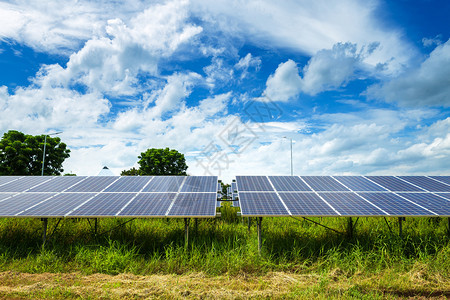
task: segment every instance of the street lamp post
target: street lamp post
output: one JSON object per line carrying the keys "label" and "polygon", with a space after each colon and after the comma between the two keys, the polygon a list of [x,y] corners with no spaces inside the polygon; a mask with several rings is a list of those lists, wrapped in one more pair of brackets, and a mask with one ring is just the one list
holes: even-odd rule
{"label": "street lamp post", "polygon": [[46,134],[45,135],[44,141],[43,158],[42,167],[41,176],[45,175],[44,174],[44,166],[45,160],[46,144],[46,140],[47,136],[56,135],[61,133],[63,132],[54,132],[56,133]]}
{"label": "street lamp post", "polygon": [[292,138],[289,138],[285,136],[283,138],[289,139],[290,141],[290,164],[291,176],[293,176],[293,151],[292,146],[293,142]]}

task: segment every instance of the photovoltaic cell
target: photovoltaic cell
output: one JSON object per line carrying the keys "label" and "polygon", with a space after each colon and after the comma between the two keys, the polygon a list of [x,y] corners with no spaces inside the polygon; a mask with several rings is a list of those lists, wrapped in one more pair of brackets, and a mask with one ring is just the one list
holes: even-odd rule
{"label": "photovoltaic cell", "polygon": [[450,193],[437,193],[437,195],[438,195],[445,198],[450,200]]}
{"label": "photovoltaic cell", "polygon": [[287,211],[281,202],[276,193],[269,193],[243,192],[245,193],[239,192],[239,200],[242,214],[248,216],[285,216],[289,215]]}
{"label": "photovoltaic cell", "polygon": [[450,192],[450,185],[444,184],[433,179],[425,177],[426,176],[400,176],[400,178],[405,180],[426,190],[432,192]]}
{"label": "photovoltaic cell", "polygon": [[353,191],[386,191],[386,189],[368,180],[361,176],[333,176],[335,179]]}
{"label": "photovoltaic cell", "polygon": [[100,193],[85,204],[68,215],[71,216],[77,217],[94,216],[108,216],[112,217],[116,215],[124,205],[130,201],[137,193]]}
{"label": "photovoltaic cell", "polygon": [[16,193],[0,193],[0,201],[1,201],[13,196],[14,195],[18,194]]}
{"label": "photovoltaic cell", "polygon": [[192,193],[199,192],[206,192],[217,193],[218,181],[217,177],[213,176],[188,176],[181,190],[181,192],[188,192]]}
{"label": "photovoltaic cell", "polygon": [[378,193],[362,192],[357,194],[361,195],[361,196],[385,211],[390,215],[394,216],[423,215],[434,215],[426,210],[392,193]]}
{"label": "photovoltaic cell", "polygon": [[110,186],[106,188],[104,192],[124,192],[129,193],[138,192],[154,177],[150,176],[122,176]]}
{"label": "photovoltaic cell", "polygon": [[283,201],[285,203],[292,215],[297,216],[335,216],[338,214],[329,206],[318,196],[314,193],[284,192],[280,192],[279,194]]}
{"label": "photovoltaic cell", "polygon": [[179,188],[186,176],[155,176],[151,182],[141,191],[143,192],[178,192]]}
{"label": "photovoltaic cell", "polygon": [[237,186],[240,192],[247,191],[274,191],[269,181],[266,176],[237,176],[236,178],[237,182]]}
{"label": "photovoltaic cell", "polygon": [[137,216],[135,217],[144,216],[157,216],[164,217],[169,207],[176,195],[176,193],[141,193],[143,194],[138,194],[136,198],[127,206],[123,209],[119,216]]}
{"label": "photovoltaic cell", "polygon": [[429,176],[432,178],[439,181],[443,182],[447,184],[450,184],[450,176]]}
{"label": "photovoltaic cell", "polygon": [[273,185],[277,191],[311,191],[311,189],[297,176],[269,176],[269,178]]}
{"label": "photovoltaic cell", "polygon": [[321,197],[322,197],[333,207],[342,215],[357,216],[386,216],[386,214],[372,205],[360,198],[357,194],[353,193],[319,193]]}
{"label": "photovoltaic cell", "polygon": [[19,216],[46,217],[63,217],[74,209],[81,204],[96,195],[95,193],[61,193],[50,199],[38,205],[19,214]]}
{"label": "photovoltaic cell", "polygon": [[301,177],[313,190],[318,191],[349,191],[348,189],[331,177],[329,176],[301,176]]}
{"label": "photovoltaic cell", "polygon": [[81,176],[55,176],[52,180],[44,182],[44,183],[30,189],[28,192],[61,192],[75,184],[85,179],[87,177]]}
{"label": "photovoltaic cell", "polygon": [[91,176],[74,186],[68,189],[66,192],[81,192],[85,193],[98,192],[102,191],[104,189],[113,182],[119,178],[115,176]]}
{"label": "photovoltaic cell", "polygon": [[42,201],[43,201],[57,194],[53,193],[21,193],[13,197],[0,202],[0,217],[10,216],[14,216],[22,211],[35,205]]}
{"label": "photovoltaic cell", "polygon": [[408,199],[415,203],[416,203],[434,212],[439,215],[444,216],[450,216],[450,203],[449,201],[430,193],[398,193],[399,195]]}
{"label": "photovoltaic cell", "polygon": [[12,181],[1,186],[0,189],[3,192],[23,192],[44,182],[49,181],[57,177],[43,176],[24,176],[24,177],[19,179],[19,180]]}
{"label": "photovoltaic cell", "polygon": [[172,207],[169,212],[168,216],[177,217],[188,217],[192,216],[199,217],[215,217],[216,211],[217,193],[180,193],[176,199]]}
{"label": "photovoltaic cell", "polygon": [[0,176],[0,186],[1,186],[7,183],[12,181],[17,180],[23,176]]}
{"label": "photovoltaic cell", "polygon": [[394,192],[411,191],[423,191],[423,190],[405,182],[393,176],[366,176],[368,179],[373,181],[389,190]]}

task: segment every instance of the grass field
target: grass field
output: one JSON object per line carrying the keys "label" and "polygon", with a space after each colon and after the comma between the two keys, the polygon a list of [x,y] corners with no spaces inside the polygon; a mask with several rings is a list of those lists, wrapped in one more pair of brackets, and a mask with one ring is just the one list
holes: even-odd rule
{"label": "grass field", "polygon": [[[222,219],[199,219],[197,229],[192,220],[188,246],[185,250],[184,219],[135,219],[121,226],[125,219],[100,219],[96,236],[93,231],[93,221],[68,219],[60,221],[49,219],[49,238],[42,248],[42,222],[38,219],[0,219],[0,297],[23,298],[144,298],[148,297],[209,298],[331,298],[378,299],[391,298],[450,298],[450,245],[446,218],[408,218],[403,223],[403,239],[398,236],[397,218],[358,218],[353,237],[334,232],[301,219],[287,218],[263,218],[263,248],[259,255],[255,221],[249,232],[246,220],[237,217],[235,209],[228,206],[222,209]],[[342,232],[347,230],[347,218],[313,218],[318,222]]]}

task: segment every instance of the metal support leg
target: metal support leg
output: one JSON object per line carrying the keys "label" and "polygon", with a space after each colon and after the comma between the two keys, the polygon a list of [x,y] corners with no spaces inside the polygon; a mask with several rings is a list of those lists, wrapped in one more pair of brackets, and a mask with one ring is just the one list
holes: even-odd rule
{"label": "metal support leg", "polygon": [[354,237],[353,236],[353,231],[354,231],[352,218],[350,217],[348,218],[347,229],[347,236],[350,238]]}
{"label": "metal support leg", "polygon": [[95,237],[97,234],[98,224],[98,220],[99,219],[95,218],[94,223],[94,231]]}
{"label": "metal support leg", "polygon": [[260,255],[261,253],[262,242],[261,229],[262,217],[257,217],[257,223],[258,239],[258,251]]}
{"label": "metal support leg", "polygon": [[46,242],[47,232],[48,219],[46,218],[41,219],[43,222],[43,232],[42,236],[43,242],[42,246],[44,246]]}
{"label": "metal support leg", "polygon": [[401,239],[402,237],[402,220],[403,222],[405,218],[404,217],[400,217],[398,218],[399,224],[399,235]]}
{"label": "metal support leg", "polygon": [[196,237],[198,234],[198,218],[195,218],[194,220],[195,222],[194,224],[195,232]]}
{"label": "metal support leg", "polygon": [[185,223],[185,249],[188,249],[189,243],[189,223],[190,219],[188,218],[186,218],[184,219]]}
{"label": "metal support leg", "polygon": [[448,219],[448,233],[450,237],[450,216]]}
{"label": "metal support leg", "polygon": [[248,217],[248,231],[250,231],[251,227],[251,217]]}

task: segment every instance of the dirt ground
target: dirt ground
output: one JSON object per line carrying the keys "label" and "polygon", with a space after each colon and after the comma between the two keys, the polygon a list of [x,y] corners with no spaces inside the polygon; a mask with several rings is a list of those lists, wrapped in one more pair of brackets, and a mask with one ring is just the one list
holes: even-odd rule
{"label": "dirt ground", "polygon": [[[244,274],[231,276],[207,276],[202,273],[194,273],[186,275],[156,275],[142,276],[127,274],[122,274],[114,276],[102,274],[84,275],[77,273],[65,273],[57,274],[49,273],[33,274],[13,272],[9,271],[0,273],[0,299],[62,299],[73,298],[96,299],[145,299],[149,298],[192,299],[213,299],[288,298],[326,298],[331,297],[346,298],[350,296],[369,296],[363,290],[365,280],[370,286],[371,278],[361,279],[357,285],[356,294],[350,293],[355,287],[355,283],[350,281],[337,270],[325,277],[314,275],[306,275],[278,272],[274,272],[259,276],[253,275],[249,276]],[[388,298],[411,297],[418,299],[432,298],[439,299],[446,299],[450,294],[439,292],[441,293],[409,293],[403,294],[387,293]],[[378,291],[378,295],[383,295],[384,291]]]}

